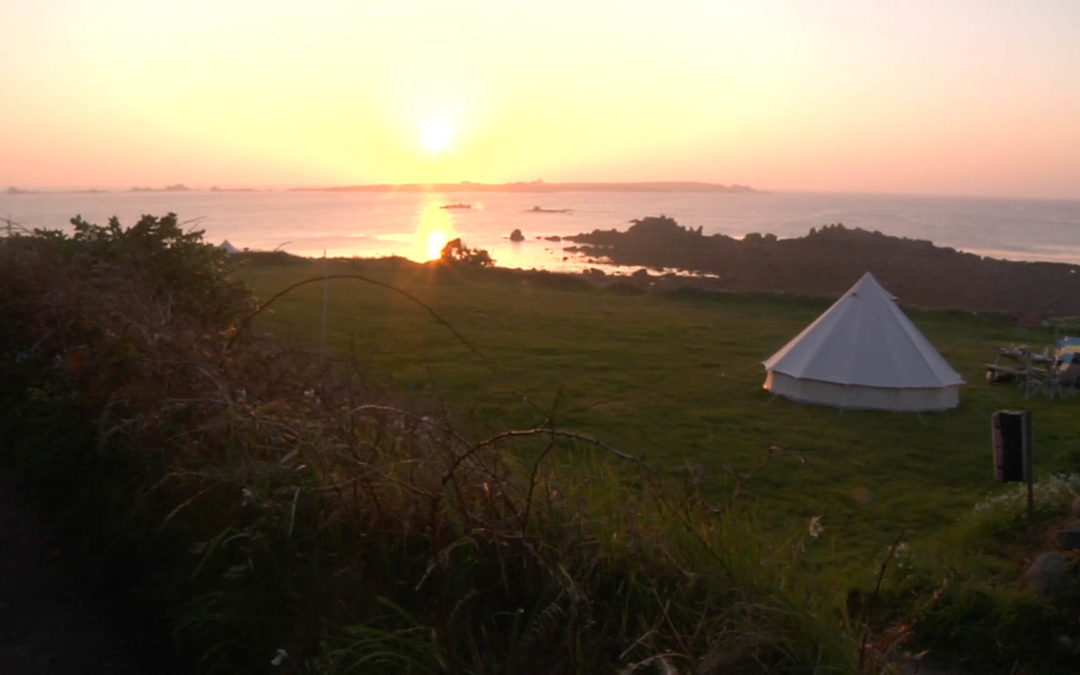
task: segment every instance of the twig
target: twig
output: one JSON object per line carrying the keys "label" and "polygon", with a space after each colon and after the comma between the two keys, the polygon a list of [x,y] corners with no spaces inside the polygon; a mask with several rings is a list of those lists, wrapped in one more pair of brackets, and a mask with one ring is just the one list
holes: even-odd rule
{"label": "twig", "polygon": [[684,653],[689,653],[689,650],[683,640],[681,634],[677,629],[669,614],[668,609],[670,602],[670,598],[666,601],[662,601],[654,586],[652,592],[655,598],[664,618]]}
{"label": "twig", "polygon": [[865,654],[873,620],[874,611],[887,567],[893,558],[907,531],[907,526],[904,526],[899,534],[890,547],[880,566],[874,590],[870,598],[867,609],[866,627],[860,642],[858,668],[858,672],[863,673]]}
{"label": "twig", "polygon": [[398,293],[427,311],[434,319],[448,330],[477,357],[494,371],[498,372],[498,368],[469,341],[456,330],[448,321],[443,318],[428,305],[412,294],[398,287],[359,274],[335,274],[308,278],[292,284],[277,293],[241,321],[236,331],[230,338],[226,346],[226,351],[230,350],[237,337],[250,325],[251,321],[281,297],[302,286],[313,283],[324,283],[329,280],[349,279],[365,282]]}
{"label": "twig", "polygon": [[555,446],[554,437],[536,459],[532,467],[526,499],[526,503],[521,520],[521,530],[524,532],[527,528],[527,524],[530,514],[535,489],[536,479],[540,465],[545,458]]}
{"label": "twig", "polygon": [[294,488],[294,493],[290,513],[289,523],[287,530],[286,539],[291,539],[294,530],[297,508],[301,489],[299,486]]}
{"label": "twig", "polygon": [[495,444],[502,440],[509,438],[534,436],[539,435],[547,435],[581,441],[598,447],[622,459],[633,462],[647,469],[651,472],[655,472],[654,468],[643,460],[611,446],[593,437],[581,433],[565,431],[551,428],[532,428],[534,429],[512,430],[502,432],[478,443],[475,447],[476,449]]}
{"label": "twig", "polygon": [[197,499],[212,489],[219,485],[215,483],[204,488],[181,503],[172,510],[167,515],[159,526],[159,529],[164,529],[172,519],[174,517],[181,511]]}

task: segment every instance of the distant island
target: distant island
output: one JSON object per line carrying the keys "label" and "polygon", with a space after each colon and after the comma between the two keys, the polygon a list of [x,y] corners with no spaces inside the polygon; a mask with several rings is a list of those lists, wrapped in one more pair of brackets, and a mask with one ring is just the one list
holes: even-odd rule
{"label": "distant island", "polygon": [[[446,193],[477,192],[529,193],[584,192],[719,193],[758,193],[763,192],[752,187],[738,184],[727,185],[703,182],[685,181],[607,182],[574,182],[552,183],[537,180],[494,184],[465,181],[457,183],[431,183],[381,184],[290,188],[286,191],[299,192],[438,192]],[[137,185],[126,190],[133,193],[154,192],[191,192],[204,190],[179,183],[160,187]],[[211,192],[243,192],[274,191],[268,188],[224,188],[214,185],[205,190]],[[12,186],[3,191],[7,195],[32,194],[40,191],[23,189]],[[97,189],[81,190],[60,189],[50,191],[62,193],[68,192],[99,193],[109,191]],[[566,209],[545,209],[537,207],[532,212],[552,212],[565,213]]]}
{"label": "distant island", "polygon": [[141,186],[135,186],[130,189],[131,192],[185,192],[193,189],[183,184],[174,184],[166,186],[163,188],[156,188]]}
{"label": "distant island", "polygon": [[434,183],[384,184],[294,188],[290,191],[371,192],[505,192],[532,193],[571,192],[692,192],[715,193],[755,193],[759,191],[751,187],[737,184],[727,185],[702,182],[684,181],[612,182],[579,182],[549,183],[538,180],[529,182],[517,182],[494,184],[465,181],[457,183]]}

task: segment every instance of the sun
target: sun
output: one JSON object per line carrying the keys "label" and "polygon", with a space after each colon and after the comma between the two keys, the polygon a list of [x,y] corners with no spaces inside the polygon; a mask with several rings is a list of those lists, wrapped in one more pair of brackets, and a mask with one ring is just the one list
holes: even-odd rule
{"label": "sun", "polygon": [[423,149],[432,154],[439,153],[450,149],[456,132],[454,126],[445,120],[434,120],[422,125],[419,143]]}

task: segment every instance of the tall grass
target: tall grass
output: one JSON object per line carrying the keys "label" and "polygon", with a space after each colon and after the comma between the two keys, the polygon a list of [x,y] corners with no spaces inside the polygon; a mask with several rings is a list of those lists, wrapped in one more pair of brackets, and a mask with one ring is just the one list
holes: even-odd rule
{"label": "tall grass", "polygon": [[806,548],[820,543],[801,527],[786,537],[764,537],[741,499],[704,495],[691,470],[652,466],[592,435],[565,428],[533,406],[533,424],[496,430],[464,420],[437,391],[405,392],[361,359],[320,359],[240,329],[257,306],[229,277],[224,258],[169,217],[144,219],[130,229],[82,224],[71,238],[53,232],[7,239],[0,245],[0,310],[8,317],[2,337],[6,446],[9,456],[61,515],[98,539],[101,555],[134,561],[131,577],[171,616],[177,648],[203,672],[254,672],[271,666],[313,673],[364,672],[852,672],[857,648],[842,612],[804,560]]}

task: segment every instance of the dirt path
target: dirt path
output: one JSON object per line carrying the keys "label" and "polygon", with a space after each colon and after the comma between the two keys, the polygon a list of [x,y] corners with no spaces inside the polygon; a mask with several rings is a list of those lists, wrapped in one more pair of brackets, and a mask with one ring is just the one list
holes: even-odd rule
{"label": "dirt path", "polygon": [[16,480],[6,467],[0,466],[0,626],[0,673],[66,675],[70,674],[107,675],[176,672],[169,655],[157,653],[147,641],[129,630],[135,624],[130,608],[124,606],[125,600],[106,592],[90,579],[79,578],[79,566],[48,526],[24,500]]}

